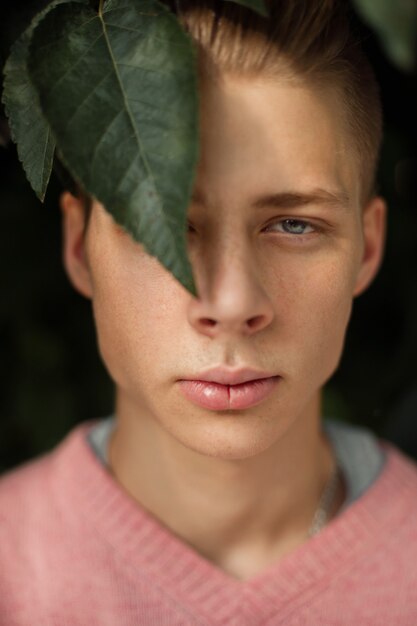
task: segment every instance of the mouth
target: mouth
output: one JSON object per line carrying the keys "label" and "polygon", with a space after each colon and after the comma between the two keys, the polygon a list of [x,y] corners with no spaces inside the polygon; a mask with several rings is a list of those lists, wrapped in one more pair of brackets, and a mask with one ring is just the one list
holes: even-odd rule
{"label": "mouth", "polygon": [[238,410],[249,408],[259,404],[267,398],[276,388],[281,378],[280,376],[266,376],[268,377],[259,378],[233,384],[224,384],[220,382],[196,379],[182,380],[178,381],[180,390],[186,398],[195,404],[201,407],[213,410]]}

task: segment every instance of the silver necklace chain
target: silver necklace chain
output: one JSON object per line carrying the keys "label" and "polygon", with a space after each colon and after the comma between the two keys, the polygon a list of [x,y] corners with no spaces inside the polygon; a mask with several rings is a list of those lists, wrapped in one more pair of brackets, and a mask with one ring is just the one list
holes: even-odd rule
{"label": "silver necklace chain", "polygon": [[322,493],[318,507],[315,513],[310,527],[308,531],[308,537],[311,537],[321,530],[327,521],[331,505],[334,499],[334,498],[338,484],[339,474],[339,466],[336,464],[330,477]]}

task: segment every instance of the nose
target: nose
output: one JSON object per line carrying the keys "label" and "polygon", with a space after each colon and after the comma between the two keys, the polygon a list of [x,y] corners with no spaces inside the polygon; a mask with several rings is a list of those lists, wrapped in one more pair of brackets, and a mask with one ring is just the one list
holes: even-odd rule
{"label": "nose", "polygon": [[198,294],[198,298],[192,298],[189,305],[188,316],[190,324],[200,333],[210,338],[250,336],[263,330],[270,325],[274,317],[274,312],[272,303],[261,281],[259,271],[247,251],[243,250],[232,252],[230,246],[222,252],[217,248],[212,250],[207,259],[193,262],[194,272]]}

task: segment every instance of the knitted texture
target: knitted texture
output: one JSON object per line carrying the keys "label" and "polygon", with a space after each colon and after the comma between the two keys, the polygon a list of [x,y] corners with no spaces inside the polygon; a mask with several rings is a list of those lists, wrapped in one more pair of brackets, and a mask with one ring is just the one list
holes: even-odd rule
{"label": "knitted texture", "polygon": [[353,626],[415,626],[417,622],[417,465],[387,441],[379,442],[388,455],[383,470],[371,487],[319,533],[260,573],[244,581],[236,580],[200,555],[130,497],[97,459],[86,440],[86,433],[97,421],[91,420],[76,427],[50,452],[3,475],[0,480],[0,626],[186,626],[197,625],[252,626]]}

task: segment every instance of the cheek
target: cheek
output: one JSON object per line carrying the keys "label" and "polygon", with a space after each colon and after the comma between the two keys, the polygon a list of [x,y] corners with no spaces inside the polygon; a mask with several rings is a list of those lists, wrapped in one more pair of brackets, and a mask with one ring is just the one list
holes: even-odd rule
{"label": "cheek", "polygon": [[93,307],[96,324],[99,349],[103,360],[112,377],[119,385],[124,386],[128,380],[145,380],[152,376],[155,367],[163,361],[164,353],[175,335],[178,324],[175,324],[176,312],[180,302],[178,297],[180,288],[168,272],[154,259],[145,253],[139,254],[135,251],[134,258],[129,258],[124,254],[112,255],[111,263],[106,263],[106,258],[101,257],[100,263],[93,263]]}
{"label": "cheek", "polygon": [[289,370],[297,378],[300,374],[304,376],[306,383],[314,385],[323,384],[335,370],[341,357],[345,334],[351,313],[355,268],[351,255],[343,255],[339,254],[304,257],[298,256],[287,263],[285,275],[276,276],[274,299],[276,314],[277,335],[280,339],[277,343],[281,345],[285,354],[289,356],[288,364]]}

